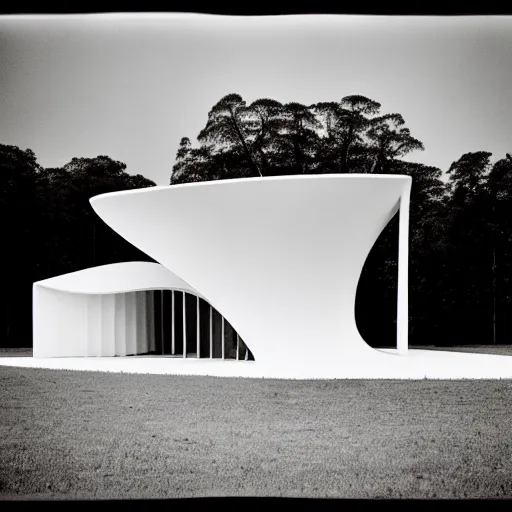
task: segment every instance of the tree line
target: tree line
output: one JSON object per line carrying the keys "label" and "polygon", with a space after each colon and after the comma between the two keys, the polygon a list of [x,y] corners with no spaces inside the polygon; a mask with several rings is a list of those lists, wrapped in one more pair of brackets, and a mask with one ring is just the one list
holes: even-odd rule
{"label": "tree line", "polygon": [[391,170],[390,163],[414,150],[423,149],[423,144],[412,136],[401,115],[396,113],[381,115],[379,103],[362,96],[347,96],[339,102],[325,102],[307,106],[295,102],[286,104],[268,98],[256,100],[248,106],[239,94],[229,94],[221,99],[209,112],[207,124],[198,135],[199,148],[192,148],[190,139],[185,137],[181,140],[171,178],[171,184],[193,181],[273,175],[341,173],[385,173]]}
{"label": "tree line", "polygon": [[[229,94],[213,106],[194,146],[188,138],[181,139],[171,174],[170,184],[235,178],[300,174],[347,173],[409,174],[413,178],[410,215],[410,344],[465,344],[510,343],[512,335],[512,158],[508,153],[492,163],[490,152],[478,151],[464,154],[446,170],[448,180],[442,180],[442,169],[404,160],[403,156],[423,148],[423,144],[411,134],[401,114],[381,114],[381,104],[362,96],[348,96],[337,102],[325,102],[308,106],[297,103],[282,104],[272,99],[260,99],[248,105],[238,94]],[[31,150],[0,144],[0,212],[3,222],[2,268],[4,272],[0,321],[2,346],[30,346],[32,337],[32,282],[94,266],[124,261],[153,261],[108,227],[92,210],[88,199],[100,193],[154,186],[154,182],[140,175],[129,175],[125,164],[106,156],[75,158],[60,168],[43,168]],[[393,345],[395,338],[398,218],[394,217],[377,241],[364,265],[356,300],[356,317],[361,334],[373,346]]]}
{"label": "tree line", "polygon": [[[293,102],[284,104],[269,98],[259,99],[249,104],[238,94],[227,94],[213,106],[194,146],[188,137],[181,138],[169,184],[249,177],[306,174],[351,173],[407,174],[413,177],[410,213],[410,344],[465,344],[510,343],[512,332],[512,157],[507,153],[492,164],[490,152],[477,151],[464,154],[445,169],[448,179],[443,181],[443,169],[403,160],[404,156],[424,149],[422,142],[413,136],[400,113],[382,113],[378,102],[360,95],[345,96],[338,102],[325,102],[309,105]],[[356,317],[361,334],[371,345],[392,345],[395,340],[398,216],[386,228],[371,251],[363,269],[356,300]]]}
{"label": "tree line", "polygon": [[26,347],[32,345],[32,284],[36,281],[94,266],[125,261],[153,261],[149,257],[127,242],[107,226],[95,213],[88,200],[96,194],[152,186],[156,184],[141,175],[134,176],[127,173],[125,164],[105,156],[93,158],[74,158],[61,168],[44,168],[39,164],[33,151],[13,146],[0,144],[0,213],[2,220],[2,234],[1,267],[3,272],[2,283],[2,305],[0,309],[1,347]]}

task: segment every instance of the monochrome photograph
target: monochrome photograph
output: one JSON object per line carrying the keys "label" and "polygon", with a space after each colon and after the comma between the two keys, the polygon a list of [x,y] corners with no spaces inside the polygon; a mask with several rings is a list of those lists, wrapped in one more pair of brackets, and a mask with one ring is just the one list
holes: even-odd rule
{"label": "monochrome photograph", "polygon": [[150,12],[130,13],[0,15],[0,206],[3,223],[3,291],[0,312],[0,497],[1,501],[120,500],[205,498],[428,499],[512,499],[512,129],[512,16],[398,16],[311,14],[252,16]]}

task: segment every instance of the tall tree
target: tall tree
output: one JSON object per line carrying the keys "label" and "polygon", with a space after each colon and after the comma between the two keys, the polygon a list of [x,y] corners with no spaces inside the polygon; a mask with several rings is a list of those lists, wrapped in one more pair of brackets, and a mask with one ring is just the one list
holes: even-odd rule
{"label": "tall tree", "polygon": [[261,170],[253,154],[253,152],[246,128],[244,125],[247,117],[248,111],[246,103],[239,94],[232,93],[225,96],[209,111],[207,124],[204,129],[198,134],[198,141],[203,144],[213,146],[213,152],[233,150],[233,147],[241,150],[249,166],[252,170],[255,176],[262,176]]}
{"label": "tall tree", "polygon": [[493,301],[492,297],[493,269],[492,232],[489,228],[489,219],[490,215],[486,177],[490,169],[490,152],[479,151],[464,154],[448,168],[450,195],[449,203],[450,213],[450,220],[447,230],[446,242],[449,253],[448,268],[445,284],[449,300],[454,325],[458,325],[458,332],[453,334],[459,337],[487,339],[493,338]]}
{"label": "tall tree", "polygon": [[340,105],[336,102],[318,102],[310,107],[317,118],[320,125],[320,130],[321,135],[318,141],[318,146],[316,162],[317,172],[322,173],[334,173],[339,172],[338,160],[340,152],[340,144],[338,127],[340,116]]}
{"label": "tall tree", "polygon": [[423,150],[424,146],[420,141],[412,136],[409,129],[404,126],[405,122],[403,118],[400,114],[394,113],[381,116],[372,120],[371,126],[367,132],[370,143],[369,152],[371,156],[372,164],[369,172],[374,173],[385,173],[389,171],[389,166],[392,161],[405,155],[415,150]]}
{"label": "tall tree", "polygon": [[267,98],[255,100],[247,109],[247,130],[251,135],[253,147],[258,160],[260,169],[263,175],[272,175],[272,168],[282,164],[283,146],[280,136],[286,128],[286,111],[282,104],[275,100]]}
{"label": "tall tree", "polygon": [[491,233],[492,253],[492,290],[493,312],[493,342],[496,343],[500,334],[504,339],[508,337],[507,319],[509,314],[499,314],[509,310],[512,303],[512,266],[510,262],[512,258],[512,156],[507,154],[505,158],[499,160],[494,164],[485,178],[486,189],[488,196],[489,228]]}
{"label": "tall tree", "polygon": [[187,137],[183,137],[180,141],[179,147],[177,153],[176,159],[178,162],[181,161],[185,160],[189,155],[191,151],[191,142],[189,138]]}
{"label": "tall tree", "polygon": [[320,124],[313,111],[308,107],[296,102],[292,102],[285,105],[286,118],[281,136],[284,142],[288,147],[289,168],[296,174],[306,174],[310,172],[316,156],[319,138],[318,131]]}
{"label": "tall tree", "polygon": [[32,280],[34,273],[32,258],[37,252],[37,232],[34,225],[37,214],[34,207],[35,187],[37,176],[41,169],[32,150],[23,150],[15,146],[0,144],[0,216],[2,220],[2,249],[0,253],[0,263],[3,270],[2,283],[2,305],[0,312],[1,337],[9,344],[15,338],[28,334],[31,322],[27,322],[28,318],[21,313],[25,310],[29,311],[30,292],[23,286]]}
{"label": "tall tree", "polygon": [[339,120],[337,125],[337,129],[341,143],[339,161],[339,172],[343,173],[350,172],[349,159],[350,150],[354,143],[362,143],[364,134],[370,125],[372,117],[379,113],[381,105],[378,103],[363,96],[355,95],[343,97],[340,103]]}
{"label": "tall tree", "polygon": [[452,163],[447,172],[452,193],[453,199],[457,204],[466,204],[466,202],[474,200],[482,190],[485,179],[490,169],[490,161],[491,153],[482,151],[470,152],[463,155],[456,161]]}
{"label": "tall tree", "polygon": [[379,113],[381,104],[359,94],[343,97],[339,103],[331,102],[317,103],[313,107],[322,121],[326,135],[323,142],[324,148],[334,161],[333,171],[341,173],[352,172],[360,167],[361,155],[365,153],[367,142],[365,135],[371,124],[372,119]]}

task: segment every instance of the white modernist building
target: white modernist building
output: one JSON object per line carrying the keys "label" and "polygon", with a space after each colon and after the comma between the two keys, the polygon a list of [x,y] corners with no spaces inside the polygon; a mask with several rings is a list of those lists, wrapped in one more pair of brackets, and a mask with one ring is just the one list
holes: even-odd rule
{"label": "white modernist building", "polygon": [[[34,283],[33,288],[33,354],[36,358],[59,357],[100,357],[150,354],[188,357],[231,358],[226,346],[225,319],[220,317],[220,335],[214,334],[215,317],[214,310],[197,291],[181,279],[161,265],[147,262],[128,262],[95,267],[59,276]],[[231,355],[236,359],[249,359],[249,352],[237,334]],[[187,335],[191,326],[187,319],[187,296],[193,297],[192,312],[195,316],[194,339]],[[170,292],[164,308],[164,290]],[[172,323],[165,322],[166,316],[170,317]],[[176,321],[181,324],[178,332]],[[201,321],[206,324],[202,330]]]}
{"label": "white modernist building", "polygon": [[[347,174],[240,179],[149,188],[98,195],[90,200],[95,212],[117,233],[160,263],[127,263],[94,268],[34,283],[34,357],[44,367],[67,367],[141,372],[299,378],[409,378],[512,377],[512,358],[499,356],[408,350],[408,250],[410,177],[401,175],[362,175]],[[188,358],[186,345],[181,358],[103,357],[90,358],[85,356],[124,356],[151,352],[155,341],[151,290],[164,289],[191,293],[220,312],[251,351],[255,360],[233,364],[220,360],[200,358],[199,326],[196,357]],[[399,233],[397,349],[381,350],[370,348],[360,336],[355,320],[356,289],[365,260],[382,230],[399,210]],[[73,360],[63,364],[64,355]]]}

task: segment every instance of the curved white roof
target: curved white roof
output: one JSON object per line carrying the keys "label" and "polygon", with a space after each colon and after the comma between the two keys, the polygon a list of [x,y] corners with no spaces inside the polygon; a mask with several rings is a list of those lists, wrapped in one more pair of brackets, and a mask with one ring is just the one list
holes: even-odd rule
{"label": "curved white roof", "polygon": [[[97,267],[34,283],[35,329],[34,345],[40,357],[53,357],[136,354],[138,341],[150,338],[142,336],[146,296],[85,297],[77,294],[105,294],[154,289],[178,289],[202,296],[229,321],[255,355],[255,364],[227,365],[204,359],[156,359],[84,357],[73,364],[80,368],[116,368],[123,371],[301,378],[437,378],[511,377],[512,357],[407,351],[407,286],[410,177],[394,175],[317,175],[229,180],[158,187],[100,195],[91,199],[92,206],[104,221],[127,240],[161,263],[132,262]],[[397,351],[372,350],[359,335],[354,316],[356,290],[363,264],[375,240],[400,208],[397,323]],[[65,300],[52,289],[72,293]],[[64,367],[69,363],[55,362],[53,367]]]}
{"label": "curved white roof", "polygon": [[[234,179],[156,187],[97,195],[89,201],[97,214],[113,229],[131,243],[174,272],[207,297],[209,301],[228,321],[250,347],[258,364],[290,365],[297,369],[313,365],[322,373],[327,365],[345,366],[351,356],[376,357],[388,361],[392,356],[372,350],[362,339],[356,326],[354,312],[356,290],[362,268],[371,248],[388,222],[396,213],[401,203],[407,221],[408,203],[401,202],[408,198],[412,177],[401,175],[327,174]],[[407,236],[402,236],[400,265],[402,269],[401,294],[406,298]],[[399,304],[400,326],[406,326],[406,301]],[[407,233],[407,223],[401,223],[403,232]]]}
{"label": "curved white roof", "polygon": [[171,289],[188,292],[203,297],[197,291],[176,275],[160,264],[149,262],[124,262],[94,267],[61,275],[34,283],[34,286],[39,286],[49,289],[71,293],[84,294],[109,294],[158,289]]}

